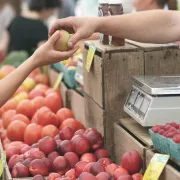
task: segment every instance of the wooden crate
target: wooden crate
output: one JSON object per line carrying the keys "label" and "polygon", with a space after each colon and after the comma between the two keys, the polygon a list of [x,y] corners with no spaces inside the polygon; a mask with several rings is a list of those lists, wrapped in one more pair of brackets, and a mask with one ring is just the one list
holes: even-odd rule
{"label": "wooden crate", "polygon": [[[169,45],[164,45],[140,44],[142,45],[132,42],[128,42],[122,47],[104,46],[97,41],[89,41],[85,43],[85,48],[83,61],[84,65],[84,81],[85,103],[87,105],[91,104],[90,108],[92,113],[86,111],[86,120],[91,126],[96,128],[101,132],[103,128],[106,148],[111,151],[113,146],[113,125],[116,120],[120,118],[124,118],[129,116],[123,110],[124,104],[132,85],[131,78],[134,75],[174,75],[179,73],[180,65],[180,58],[179,49],[177,45],[167,44]],[[94,43],[97,48],[92,65],[89,73],[85,68],[88,50],[92,42]],[[100,114],[104,115],[98,119],[94,119],[100,115],[94,114],[90,114],[93,113],[100,112],[100,110],[96,110],[92,108],[93,107],[101,108],[101,112]],[[98,126],[102,125],[103,127]],[[99,123],[96,121],[100,121]]]}
{"label": "wooden crate", "polygon": [[[67,94],[68,90],[67,86],[63,83],[65,82],[61,82],[60,87],[59,87],[63,101],[63,106],[65,107],[69,106],[67,105],[68,103]],[[59,73],[55,70],[53,68],[49,68],[48,70],[48,74],[50,81],[50,86],[53,87],[59,75]]]}
{"label": "wooden crate", "polygon": [[[167,164],[163,172],[162,173],[161,178],[160,176],[159,180],[179,180],[180,178],[180,172],[171,166],[172,165]],[[145,162],[146,164],[147,167],[150,161],[154,155],[155,153],[151,150],[146,150],[146,157],[145,159],[147,160]]]}
{"label": "wooden crate", "polygon": [[145,75],[179,75],[180,59],[180,53],[179,48],[177,45],[173,44],[149,44],[136,42],[134,41],[126,40],[126,42],[137,47],[138,47],[138,49],[143,51],[144,60],[145,70],[144,68]]}
{"label": "wooden crate", "polygon": [[[123,106],[127,95],[131,86],[131,75],[144,75],[144,70],[143,53],[139,51],[137,47],[127,44],[123,47],[119,47],[105,46],[101,45],[98,41],[94,41],[97,48],[96,54],[95,54],[91,69],[89,73],[84,68],[84,83],[85,101],[90,101],[84,103],[89,106],[85,108],[92,110],[90,112],[86,111],[86,120],[91,126],[96,128],[100,131],[104,133],[105,145],[108,150],[112,151],[113,143],[113,125],[116,120],[121,117],[127,117],[123,110]],[[86,60],[89,46],[90,46],[91,42],[85,42],[84,62],[82,63],[86,64]],[[97,111],[101,113],[98,115],[91,113],[96,113]],[[104,116],[99,117],[100,114]],[[96,106],[98,110],[95,109]]]}
{"label": "wooden crate", "polygon": [[[119,123],[115,123],[114,126],[114,159],[117,164],[121,164],[121,160],[123,155],[127,152],[132,150],[136,150],[141,156],[144,162],[145,156],[145,152],[146,146],[140,141],[134,137]],[[145,168],[145,164],[143,167],[143,172]]]}
{"label": "wooden crate", "polygon": [[69,107],[72,111],[76,119],[80,121],[85,125],[85,110],[84,101],[84,97],[76,91],[74,90],[68,90],[68,109]]}
{"label": "wooden crate", "polygon": [[[146,169],[150,161],[154,155],[156,151],[153,149],[153,145],[151,137],[149,133],[148,128],[142,127],[141,125],[131,118],[127,118],[125,119],[120,119],[119,122],[115,123],[114,126],[114,141],[115,145],[114,146],[114,150],[115,158],[116,162],[120,162],[121,159],[123,154],[127,151],[134,149],[137,150],[142,156],[142,148],[144,149],[143,153],[144,161],[144,170]],[[160,180],[168,180],[170,179],[175,180],[179,178],[180,178],[180,173],[179,171],[175,169],[180,169],[180,163],[172,159],[171,159],[163,172],[161,177]],[[169,177],[172,172],[172,178]],[[122,149],[124,150],[122,152],[121,148]]]}

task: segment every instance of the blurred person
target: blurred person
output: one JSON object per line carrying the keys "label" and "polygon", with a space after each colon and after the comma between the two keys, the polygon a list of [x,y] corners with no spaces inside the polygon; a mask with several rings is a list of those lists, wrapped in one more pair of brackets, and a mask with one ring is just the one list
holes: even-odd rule
{"label": "blurred person", "polygon": [[167,4],[169,8],[167,9],[174,10],[175,8],[175,4],[176,6],[176,11],[177,9],[177,1],[175,0],[134,0],[134,6],[137,12],[138,11],[154,10],[157,9],[164,9]]}
{"label": "blurred person", "polygon": [[71,16],[75,16],[75,1],[71,0],[62,0],[60,1],[61,5],[61,6],[58,11],[58,17],[61,18],[65,18]]}
{"label": "blurred person", "polygon": [[0,92],[0,97],[1,95],[0,102],[0,107],[6,103],[13,95],[15,92],[27,77],[33,70],[41,66],[44,66],[50,64],[56,63],[62,60],[67,59],[70,57],[77,51],[78,47],[75,48],[65,52],[61,52],[57,51],[54,49],[54,45],[59,38],[60,38],[60,34],[57,30],[49,40],[35,51],[33,55],[29,58],[22,64],[20,66],[7,76],[0,80],[0,87],[1,85]]}
{"label": "blurred person", "polygon": [[[15,18],[15,16],[20,14],[21,8],[21,0],[0,0],[0,40],[1,42],[4,37],[6,40],[7,36],[6,33],[6,29],[14,18]],[[4,43],[0,43],[0,60],[1,62],[4,58],[6,51],[6,47],[5,49]]]}
{"label": "blurred person", "polygon": [[46,25],[45,26],[45,21],[53,14],[55,10],[59,5],[58,0],[29,0],[28,2],[29,10],[31,11],[23,13],[22,16],[17,16],[11,23],[7,29],[6,36],[4,36],[2,44],[4,44],[4,45],[8,51],[8,53],[14,51],[20,51],[22,50],[28,52],[29,55],[31,55],[37,47],[47,41],[48,37],[48,29]]}
{"label": "blurred person", "polygon": [[77,0],[75,11],[76,16],[98,16],[98,0],[79,0],[78,2]]}

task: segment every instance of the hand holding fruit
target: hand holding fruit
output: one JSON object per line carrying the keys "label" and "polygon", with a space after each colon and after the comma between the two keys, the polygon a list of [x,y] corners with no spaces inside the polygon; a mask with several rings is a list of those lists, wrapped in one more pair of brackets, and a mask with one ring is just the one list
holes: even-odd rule
{"label": "hand holding fruit", "polygon": [[[62,37],[64,34],[59,31],[56,31],[49,39],[46,43],[36,50],[32,57],[33,63],[35,64],[35,68],[36,67],[42,66],[59,62],[59,61],[67,59],[73,55],[78,49],[78,47],[76,47],[68,51],[68,48],[65,47],[67,46],[66,43],[67,43],[66,39],[62,38]],[[60,45],[60,48],[57,48],[58,44]],[[61,50],[63,51],[60,51]]]}
{"label": "hand holding fruit", "polygon": [[75,33],[70,39],[68,43],[68,46],[71,48],[75,46],[78,41],[88,38],[94,33],[96,32],[98,25],[98,21],[96,21],[96,18],[78,17],[67,17],[69,18],[61,19],[57,20],[52,26],[49,33],[51,35],[57,30],[60,28],[60,29],[64,29],[71,33]]}

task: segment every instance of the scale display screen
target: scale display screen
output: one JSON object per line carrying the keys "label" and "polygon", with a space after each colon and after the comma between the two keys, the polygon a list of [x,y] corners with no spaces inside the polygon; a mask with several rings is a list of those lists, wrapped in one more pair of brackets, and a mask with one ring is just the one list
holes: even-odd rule
{"label": "scale display screen", "polygon": [[133,107],[131,106],[134,106],[136,99],[138,95],[138,91],[134,88],[132,88],[129,98],[127,102],[128,107],[131,108]]}
{"label": "scale display screen", "polygon": [[145,97],[141,107],[140,110],[144,115],[145,115],[150,105],[150,100],[146,97]]}
{"label": "scale display screen", "polygon": [[147,112],[150,105],[151,100],[146,96],[139,90],[133,87],[130,94],[128,99],[126,103],[126,107],[135,115],[142,120],[143,120]]}

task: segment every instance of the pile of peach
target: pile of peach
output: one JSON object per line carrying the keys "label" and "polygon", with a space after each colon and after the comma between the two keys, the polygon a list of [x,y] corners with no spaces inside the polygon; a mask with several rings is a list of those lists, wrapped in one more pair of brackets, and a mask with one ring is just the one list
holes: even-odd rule
{"label": "pile of peach", "polygon": [[48,180],[75,180],[79,177],[79,180],[109,180],[114,178],[114,180],[142,180],[142,175],[139,173],[142,167],[142,160],[139,154],[135,151],[128,152],[123,156],[122,161],[122,165],[120,166],[112,162],[109,155],[108,151],[102,148],[103,143],[103,139],[101,135],[97,130],[92,128],[86,129],[80,129],[75,132],[69,127],[64,127],[54,138],[47,136],[41,139],[35,144],[31,146],[22,144],[18,146],[21,147],[19,154],[15,154],[9,159],[8,164],[10,170],[13,178],[17,178],[24,177],[34,176],[33,180],[40,180],[49,175]]}

